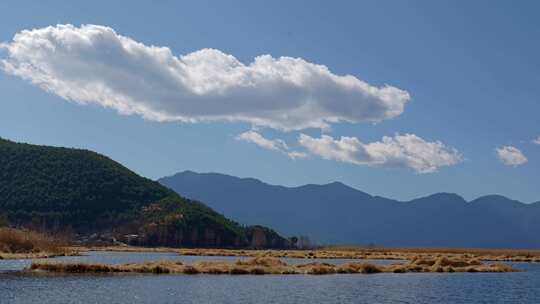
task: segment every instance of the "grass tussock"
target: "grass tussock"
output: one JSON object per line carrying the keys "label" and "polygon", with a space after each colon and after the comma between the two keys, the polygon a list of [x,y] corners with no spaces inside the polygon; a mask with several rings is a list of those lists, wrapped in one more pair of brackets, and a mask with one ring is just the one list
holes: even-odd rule
{"label": "grass tussock", "polygon": [[49,272],[77,273],[97,273],[112,272],[114,271],[113,267],[107,265],[101,264],[96,264],[74,263],[67,264],[58,263],[60,264],[38,263],[33,263],[30,268],[32,270],[41,270]]}
{"label": "grass tussock", "polygon": [[309,274],[317,275],[328,274],[332,274],[337,272],[337,268],[336,265],[331,264],[327,263],[309,263],[305,264],[297,265],[296,267],[304,273]]}
{"label": "grass tussock", "polygon": [[28,258],[47,257],[63,255],[74,255],[75,252],[67,248],[67,242],[63,239],[40,233],[31,231],[8,228],[0,228],[0,258]]}
{"label": "grass tussock", "polygon": [[340,266],[337,271],[340,273],[357,273],[370,274],[379,273],[384,271],[380,266],[368,263],[347,263]]}
{"label": "grass tussock", "polygon": [[30,266],[30,271],[41,271],[59,273],[131,273],[176,274],[218,274],[241,275],[284,274],[298,274],[319,275],[334,274],[338,273],[357,274],[396,273],[421,272],[425,273],[440,272],[513,272],[518,271],[510,266],[503,264],[480,264],[476,261],[458,261],[442,257],[433,260],[419,259],[405,263],[385,265],[377,265],[366,263],[349,263],[338,265],[327,263],[310,263],[298,265],[290,265],[275,258],[259,257],[247,260],[231,261],[200,261],[188,264],[177,261],[155,261],[139,263],[115,264],[111,265],[79,263],[57,263],[36,261]]}

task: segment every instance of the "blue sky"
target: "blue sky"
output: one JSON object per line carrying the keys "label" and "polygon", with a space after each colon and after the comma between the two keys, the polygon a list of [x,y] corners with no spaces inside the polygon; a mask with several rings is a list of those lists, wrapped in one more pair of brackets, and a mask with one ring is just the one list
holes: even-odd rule
{"label": "blue sky", "polygon": [[[117,109],[105,108],[95,103],[84,105],[66,101],[56,92],[47,92],[23,79],[6,72],[0,72],[0,136],[19,141],[91,149],[107,155],[144,176],[157,178],[187,169],[202,172],[219,172],[245,177],[255,177],[273,184],[294,185],[340,181],[372,194],[401,199],[408,199],[441,191],[458,193],[469,199],[494,193],[529,202],[540,201],[540,146],[532,142],[540,133],[539,112],[540,28],[537,14],[540,4],[523,0],[518,6],[507,1],[416,1],[354,1],[337,3],[310,1],[297,1],[293,3],[252,1],[230,3],[197,1],[191,2],[161,1],[157,4],[96,1],[74,4],[63,1],[51,1],[46,4],[22,1],[3,1],[0,5],[0,41],[11,44],[15,34],[26,29],[36,29],[58,24],[72,24],[77,28],[84,24],[103,25],[126,37],[143,44],[168,47],[174,56],[180,56],[206,48],[216,49],[248,65],[259,55],[301,57],[305,62],[325,65],[335,75],[350,75],[379,89],[387,84],[411,94],[402,112],[392,117],[373,116],[380,122],[363,121],[331,123],[328,129],[298,127],[293,131],[274,126],[254,126],[252,118],[230,122],[221,120],[189,123],[142,118],[140,114],[120,115]],[[413,134],[422,140],[421,144],[440,142],[444,148],[431,153],[442,152],[453,160],[438,158],[435,172],[421,172],[408,160],[389,158],[381,162],[373,143],[380,144],[385,135],[397,141],[397,134]],[[519,150],[527,160],[508,165],[499,160],[496,149],[508,145]],[[279,145],[273,150],[237,138],[252,130]],[[334,145],[342,136],[355,138],[361,143],[353,143],[362,153],[344,155]],[[341,111],[342,88],[337,85],[336,91],[321,90],[333,100],[332,111]],[[322,149],[314,151],[297,140],[303,133]],[[305,153],[308,157],[292,159],[286,155],[290,150]],[[333,139],[329,146],[318,140],[324,135]],[[286,109],[289,96],[279,96],[279,100]],[[312,122],[318,115],[311,113],[303,121]],[[272,118],[271,122],[282,126],[283,122]],[[281,142],[285,142],[288,150],[282,151]],[[235,106],[250,106],[249,102]]]}

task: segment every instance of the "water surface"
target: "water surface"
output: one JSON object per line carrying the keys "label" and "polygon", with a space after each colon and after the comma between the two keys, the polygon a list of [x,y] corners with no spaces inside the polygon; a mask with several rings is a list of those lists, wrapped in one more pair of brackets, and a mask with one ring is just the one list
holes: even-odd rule
{"label": "water surface", "polygon": [[[476,273],[382,274],[366,275],[342,274],[318,276],[308,275],[276,275],[254,276],[206,275],[163,275],[141,274],[64,275],[32,274],[20,272],[31,261],[17,260],[0,260],[0,303],[171,303],[439,303],[540,303],[540,264],[514,263],[514,266],[528,271],[519,273]],[[107,263],[118,263],[165,259],[170,260],[192,261],[206,259],[235,260],[239,257],[222,257],[180,256],[174,253],[139,253],[89,252],[87,256],[77,257],[63,257],[54,260],[65,260]],[[292,259],[283,259],[290,263],[304,263],[318,260]],[[323,262],[343,263],[351,260],[332,260],[324,259]],[[371,261],[387,263],[395,261]]]}

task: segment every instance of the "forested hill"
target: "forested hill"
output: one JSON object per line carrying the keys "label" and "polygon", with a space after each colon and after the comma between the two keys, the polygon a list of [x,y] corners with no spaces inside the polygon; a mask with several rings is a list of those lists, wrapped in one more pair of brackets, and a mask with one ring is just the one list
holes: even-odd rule
{"label": "forested hill", "polygon": [[77,149],[41,146],[17,143],[0,138],[0,216],[7,219],[10,224],[48,230],[70,230],[80,234],[111,231],[119,235],[130,234],[140,235],[143,243],[147,245],[206,246],[242,247],[251,245],[255,233],[258,246],[286,246],[286,241],[272,233],[267,240],[259,234],[272,230],[264,229],[245,228],[214,211],[202,203],[185,199],[174,192],[154,181],[142,177],[107,157],[91,151]]}

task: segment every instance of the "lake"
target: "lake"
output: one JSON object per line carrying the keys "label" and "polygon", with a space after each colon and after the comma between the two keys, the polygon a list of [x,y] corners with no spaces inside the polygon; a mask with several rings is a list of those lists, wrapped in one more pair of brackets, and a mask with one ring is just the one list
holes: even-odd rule
{"label": "lake", "polygon": [[[32,263],[27,260],[0,260],[0,303],[184,303],[453,303],[540,303],[540,264],[512,263],[515,267],[527,271],[518,273],[420,273],[392,274],[388,273],[367,275],[357,274],[340,274],[319,276],[307,275],[266,275],[262,276],[200,275],[106,274],[96,275],[29,274],[20,271]],[[166,259],[171,260],[192,261],[206,259],[235,260],[239,257],[216,257],[182,256],[172,253],[89,252],[86,256],[57,258],[53,260],[119,263]],[[289,263],[304,263],[318,260],[283,259]],[[343,263],[351,260],[325,260],[323,262]],[[369,261],[373,263],[393,263],[397,261]]]}

